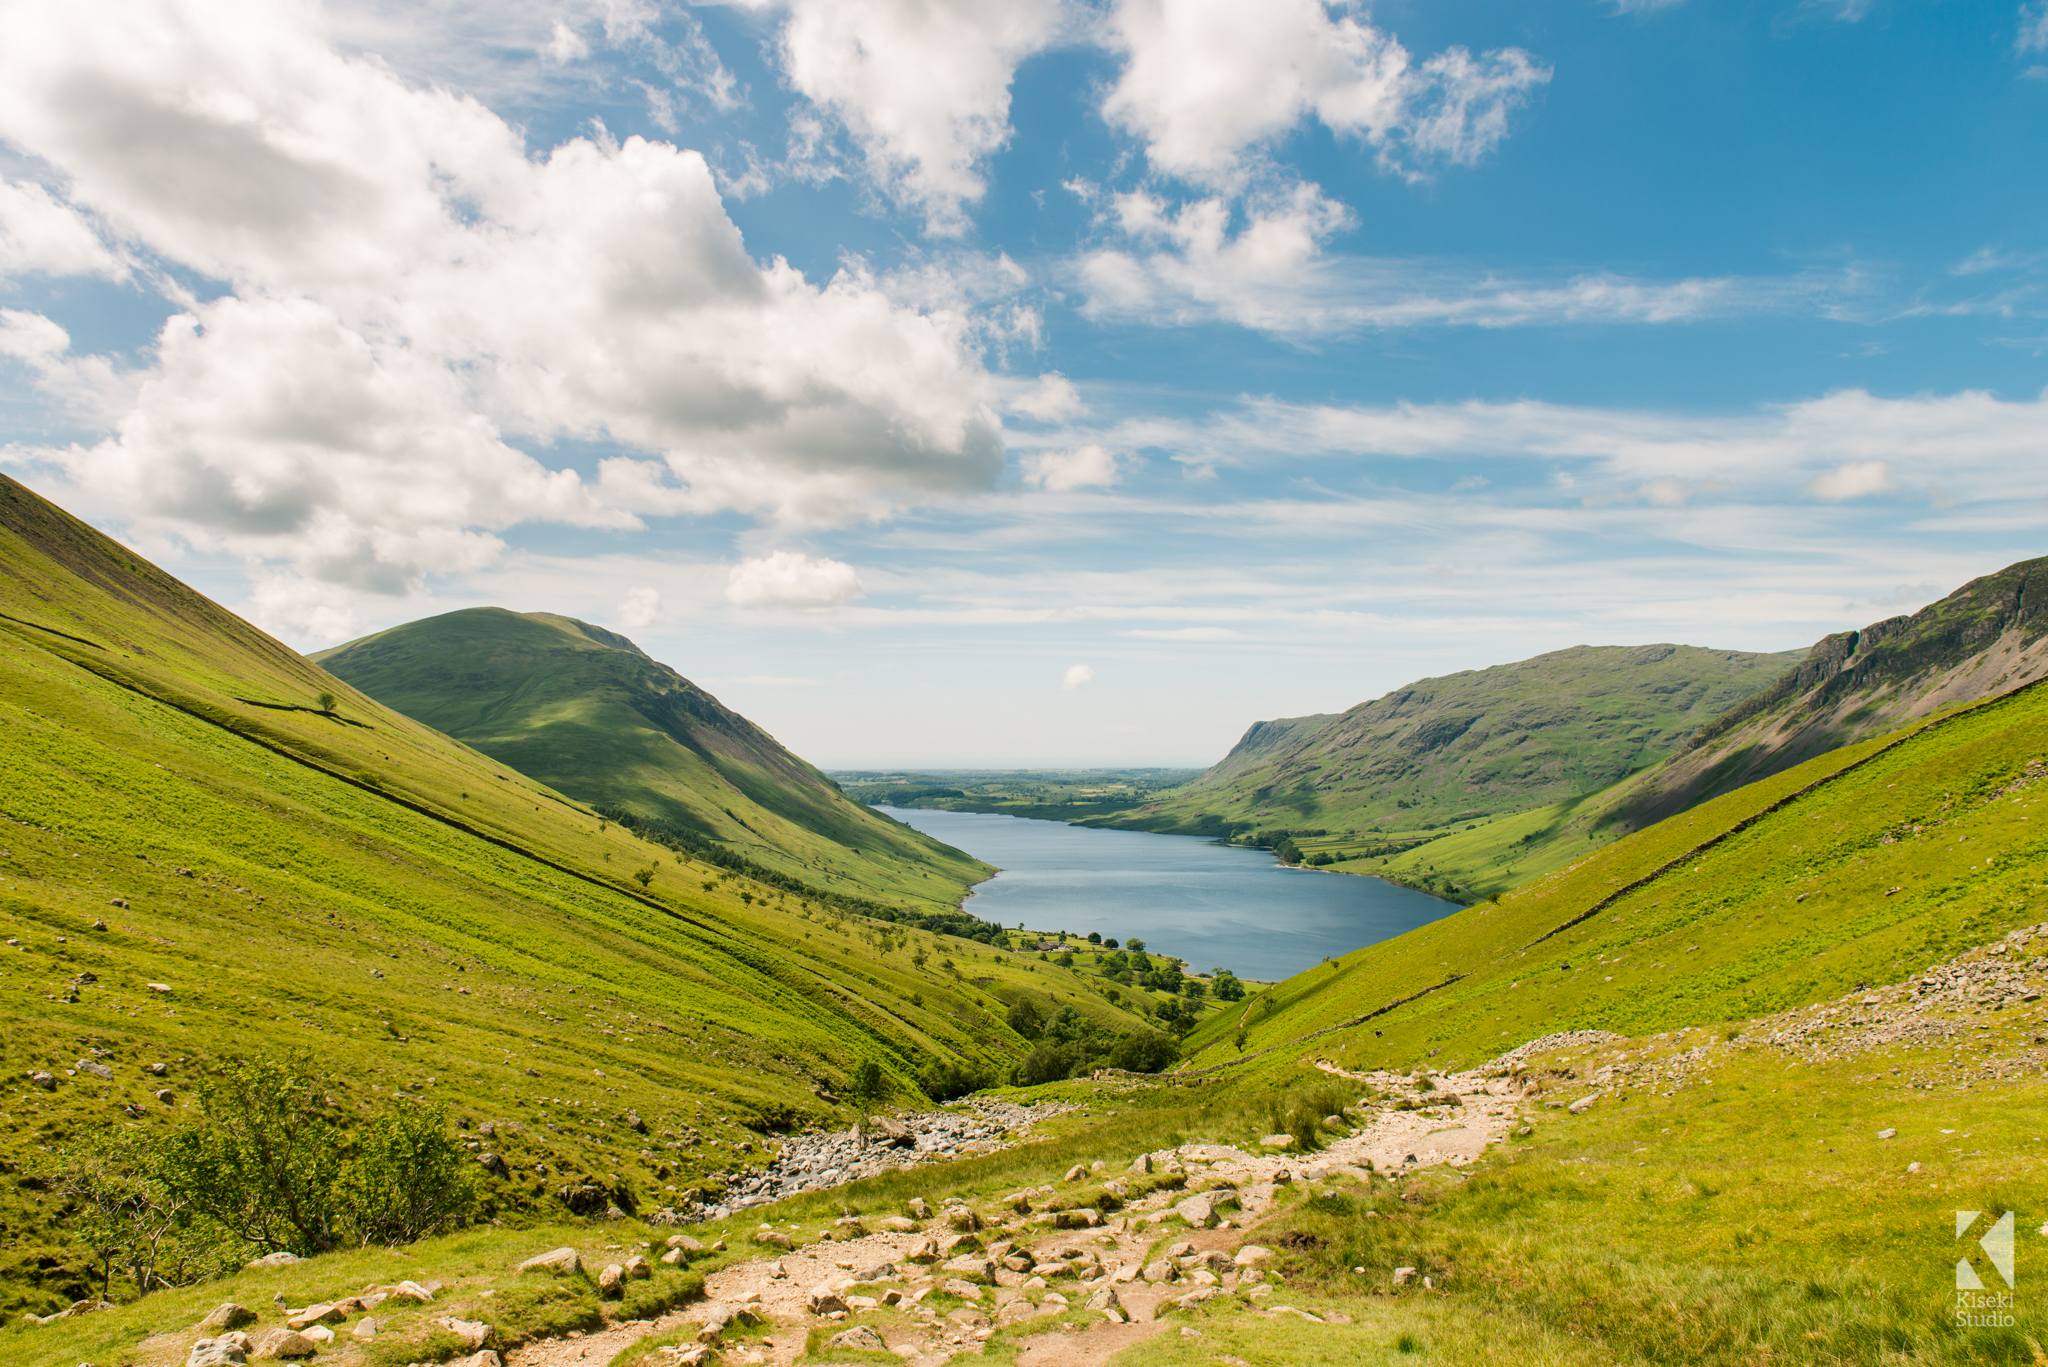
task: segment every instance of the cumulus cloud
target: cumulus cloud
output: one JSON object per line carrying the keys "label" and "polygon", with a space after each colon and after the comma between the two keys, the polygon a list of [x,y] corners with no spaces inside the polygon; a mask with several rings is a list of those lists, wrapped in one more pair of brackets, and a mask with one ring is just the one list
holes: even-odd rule
{"label": "cumulus cloud", "polygon": [[1071,691],[1093,681],[1096,673],[1091,666],[1079,663],[1069,666],[1064,673],[1060,687],[1061,691]]}
{"label": "cumulus cloud", "polygon": [[731,568],[726,595],[734,605],[749,609],[785,609],[817,611],[841,607],[864,596],[864,588],[853,566],[832,559],[814,559],[800,552],[776,551],[764,557],[746,560]]}
{"label": "cumulus cloud", "polygon": [[661,594],[651,587],[642,585],[630,590],[618,608],[617,619],[621,626],[631,629],[642,628],[653,624],[659,620],[662,608]]}
{"label": "cumulus cloud", "polygon": [[[221,283],[167,323],[148,366],[129,376],[133,404],[96,446],[44,455],[165,530],[337,584],[393,593],[491,561],[504,528],[531,521],[628,528],[644,516],[732,509],[787,522],[834,522],[990,487],[1004,465],[994,391],[963,309],[906,305],[856,266],[819,285],[782,261],[752,260],[701,156],[658,142],[590,135],[529,156],[521,133],[471,97],[408,83],[384,63],[339,52],[309,4],[154,0],[148,3],[18,8],[0,53],[0,135],[62,175],[71,209],[163,262]],[[618,447],[591,478],[535,457],[563,439]],[[103,271],[101,259],[73,251],[73,268]]]}
{"label": "cumulus cloud", "polygon": [[1052,42],[1062,20],[1060,0],[1010,0],[996,5],[977,0],[790,0],[780,40],[783,69],[795,88],[846,128],[862,149],[871,178],[897,201],[923,212],[932,232],[946,236],[966,229],[963,205],[979,200],[985,189],[980,163],[1009,140],[1010,84],[1020,61]]}
{"label": "cumulus cloud", "polygon": [[1347,13],[1336,18],[1322,0],[1271,0],[1255,5],[1236,0],[1118,0],[1111,21],[1114,37],[1127,61],[1102,110],[1109,122],[1143,138],[1152,168],[1199,184],[1236,184],[1248,156],[1313,116],[1336,134],[1361,138],[1391,165],[1439,161],[1470,164],[1505,137],[1507,113],[1550,77],[1550,70],[1519,49],[1507,48],[1476,57],[1455,47],[1418,65],[1392,35]]}
{"label": "cumulus cloud", "polygon": [[1022,457],[1024,483],[1054,492],[1066,492],[1086,487],[1112,487],[1119,477],[1118,461],[1113,452],[1098,444],[1090,443],[1068,450],[1037,452]]}
{"label": "cumulus cloud", "polygon": [[1882,460],[1868,460],[1848,463],[1810,479],[1802,486],[1805,493],[1818,499],[1840,502],[1896,489],[1889,466]]}
{"label": "cumulus cloud", "polygon": [[1085,413],[1087,408],[1074,384],[1059,372],[1051,372],[1040,377],[1037,384],[1025,392],[1010,399],[1006,406],[1009,410],[1039,421],[1050,423],[1063,421]]}
{"label": "cumulus cloud", "polygon": [[128,279],[129,267],[78,211],[59,199],[43,186],[0,179],[0,277],[34,274],[61,276],[95,276],[112,280]]}

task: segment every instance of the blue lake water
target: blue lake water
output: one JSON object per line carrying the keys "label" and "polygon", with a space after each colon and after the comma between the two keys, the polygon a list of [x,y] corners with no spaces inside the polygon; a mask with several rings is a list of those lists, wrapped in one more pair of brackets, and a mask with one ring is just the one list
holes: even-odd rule
{"label": "blue lake water", "polygon": [[882,807],[886,814],[1002,869],[965,902],[965,911],[1005,926],[1144,940],[1148,949],[1182,958],[1197,973],[1224,966],[1245,978],[1275,980],[1447,915],[1459,905],[1374,878],[1284,868],[1267,852],[1222,845],[1206,838],[1090,829],[1055,822],[986,814]]}

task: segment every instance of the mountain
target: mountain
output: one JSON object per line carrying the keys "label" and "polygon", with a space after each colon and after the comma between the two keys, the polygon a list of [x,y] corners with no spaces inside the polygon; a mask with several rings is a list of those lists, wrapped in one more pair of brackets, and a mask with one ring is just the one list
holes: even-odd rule
{"label": "mountain", "polygon": [[316,662],[377,700],[585,804],[715,843],[759,864],[831,891],[862,897],[902,897],[949,908],[991,867],[846,798],[834,782],[671,668],[650,659],[628,638],[569,617],[480,607],[416,621],[314,655]]}
{"label": "mountain", "polygon": [[1616,819],[1624,829],[1636,829],[1716,795],[1790,768],[1809,758],[1960,704],[1987,698],[2048,675],[2048,557],[2018,563],[1969,583],[1913,615],[1888,618],[1857,631],[1828,635],[1811,648],[1802,662],[1695,734],[1686,749],[1643,780],[1616,805]]}
{"label": "mountain", "polygon": [[84,1252],[48,1182],[73,1149],[178,1123],[222,1057],[307,1050],[343,1116],[368,1118],[425,1098],[467,1125],[493,1121],[504,1171],[484,1177],[482,1214],[514,1226],[567,1218],[577,1193],[596,1190],[631,1211],[739,1192],[764,1163],[767,1135],[850,1117],[836,1099],[859,1064],[874,1062],[900,1097],[917,1098],[926,1070],[997,1071],[1030,1047],[1005,1022],[1012,1004],[1052,993],[1111,1032],[1140,1026],[1069,971],[965,938],[991,929],[934,903],[900,899],[864,917],[834,898],[661,846],[364,694],[15,482],[0,476],[0,985],[0,1111],[0,1217],[0,1311],[53,1308],[85,1294]]}
{"label": "mountain", "polygon": [[1341,713],[1257,722],[1225,757],[1191,784],[1129,814],[1089,823],[1142,829],[1217,834],[1253,828],[1421,829],[1534,807],[1606,786],[1679,750],[1691,735],[1780,676],[1799,654],[1761,654],[1660,644],[1634,647],[1575,647],[1507,665],[1424,679]]}
{"label": "mountain", "polygon": [[1469,826],[1450,824],[1376,847],[1345,833],[1300,842],[1305,855],[1329,858],[1340,871],[1371,873],[1468,901],[1508,889],[1576,862],[1597,846],[1846,746],[1955,707],[2006,692],[2048,675],[2048,559],[2023,562],[1976,580],[1919,612],[1825,637],[1783,674],[1701,728],[1670,758],[1605,788]]}

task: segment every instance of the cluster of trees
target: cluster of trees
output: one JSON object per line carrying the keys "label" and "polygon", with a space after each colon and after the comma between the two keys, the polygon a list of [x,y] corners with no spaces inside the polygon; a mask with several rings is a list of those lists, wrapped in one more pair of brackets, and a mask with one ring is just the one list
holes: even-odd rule
{"label": "cluster of trees", "polygon": [[1173,1063],[1179,1056],[1178,1046],[1168,1036],[1149,1030],[1113,1034],[1068,1006],[1049,1013],[1027,999],[1012,1005],[1006,1017],[1011,1027],[1033,1043],[1033,1048],[1011,1073],[1012,1085],[1027,1086],[1066,1079],[1101,1067],[1113,1067],[1133,1072],[1156,1073]]}
{"label": "cluster of trees", "polygon": [[229,1059],[198,1088],[198,1119],[161,1130],[113,1130],[57,1155],[49,1181],[66,1204],[65,1223],[91,1252],[107,1300],[117,1273],[140,1294],[219,1276],[264,1253],[286,1251],[305,1256],[344,1247],[405,1244],[465,1224],[476,1201],[473,1172],[438,1106],[405,1107],[366,1121],[348,1122],[303,1054],[285,1058]]}

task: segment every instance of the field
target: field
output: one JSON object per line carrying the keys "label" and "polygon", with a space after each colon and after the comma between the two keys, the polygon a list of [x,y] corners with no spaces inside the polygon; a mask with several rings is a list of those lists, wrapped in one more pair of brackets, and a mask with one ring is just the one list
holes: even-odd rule
{"label": "field", "polygon": [[853,800],[873,806],[917,807],[1010,815],[1027,818],[1074,821],[1133,809],[1199,776],[1199,770],[1143,769],[1135,770],[1032,770],[1010,771],[955,770],[911,772],[839,771],[833,774]]}

